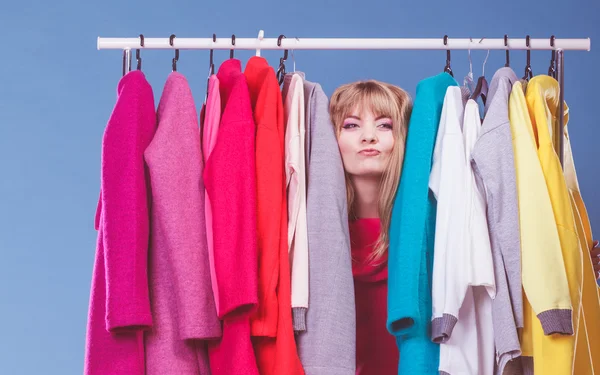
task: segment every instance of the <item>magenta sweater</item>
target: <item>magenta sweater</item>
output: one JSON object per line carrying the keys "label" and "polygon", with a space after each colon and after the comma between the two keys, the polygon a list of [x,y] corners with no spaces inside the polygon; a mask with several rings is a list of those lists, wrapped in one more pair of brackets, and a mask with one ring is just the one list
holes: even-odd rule
{"label": "magenta sweater", "polygon": [[241,71],[241,62],[236,59],[228,59],[221,65],[217,74],[220,86],[221,102],[223,110],[216,143],[206,163],[204,179],[212,207],[215,276],[218,284],[219,316],[223,321],[223,338],[209,349],[211,370],[213,375],[228,375],[232,374],[259,375],[250,336],[250,314],[255,311],[258,302],[257,269],[257,224],[255,150],[255,127],[247,82]]}
{"label": "magenta sweater", "polygon": [[143,73],[139,71],[131,71],[119,81],[117,101],[104,132],[101,157],[101,189],[95,223],[98,234],[97,247],[92,282],[86,339],[84,375],[112,375],[117,374],[144,375],[143,330],[152,326],[147,274],[147,257],[149,238],[148,190],[143,153],[154,135],[156,122],[153,92]]}
{"label": "magenta sweater", "polygon": [[221,336],[221,326],[217,316],[211,284],[204,212],[204,186],[202,176],[203,166],[197,113],[193,97],[186,78],[178,72],[172,72],[167,79],[157,111],[158,128],[152,141],[144,154],[149,170],[152,194],[151,219],[151,237],[149,264],[150,293],[154,327],[145,335],[146,355],[146,375],[186,374],[191,375],[210,375],[206,345],[200,341],[192,341],[187,339],[205,340]]}

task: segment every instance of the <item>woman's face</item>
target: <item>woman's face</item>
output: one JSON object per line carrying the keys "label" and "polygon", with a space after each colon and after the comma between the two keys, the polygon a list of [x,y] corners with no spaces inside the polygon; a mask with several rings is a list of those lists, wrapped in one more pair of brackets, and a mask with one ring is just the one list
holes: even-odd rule
{"label": "woman's face", "polygon": [[359,112],[355,110],[352,115],[346,118],[341,126],[340,132],[338,138],[338,143],[346,172],[352,176],[371,177],[379,177],[384,173],[388,160],[391,155],[394,145],[394,137],[392,129],[394,125],[389,117],[375,117],[370,110]]}

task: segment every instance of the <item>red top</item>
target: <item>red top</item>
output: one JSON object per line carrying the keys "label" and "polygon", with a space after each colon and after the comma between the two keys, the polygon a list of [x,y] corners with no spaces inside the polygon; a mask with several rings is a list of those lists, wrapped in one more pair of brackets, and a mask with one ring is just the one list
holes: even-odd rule
{"label": "red top", "polygon": [[275,73],[264,58],[254,56],[249,59],[244,73],[247,79],[256,127],[256,162],[258,261],[258,292],[259,302],[257,311],[251,318],[251,331],[260,375],[303,375],[304,371],[297,353],[292,323],[291,304],[290,267],[287,242],[287,208],[284,163],[284,126],[282,97]]}
{"label": "red top", "polygon": [[356,308],[356,375],[396,375],[399,361],[399,354],[395,339],[386,329],[388,279],[387,252],[383,258],[371,264],[368,259],[373,250],[381,229],[379,218],[370,218],[351,221],[349,225],[352,248],[353,268]]}

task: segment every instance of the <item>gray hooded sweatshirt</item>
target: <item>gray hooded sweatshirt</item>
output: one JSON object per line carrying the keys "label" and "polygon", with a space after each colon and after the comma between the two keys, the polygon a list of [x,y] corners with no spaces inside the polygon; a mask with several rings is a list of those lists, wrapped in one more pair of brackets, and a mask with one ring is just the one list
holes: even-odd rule
{"label": "gray hooded sweatshirt", "polygon": [[[347,203],[344,170],[335,132],[328,113],[329,100],[319,84],[314,84],[314,88],[310,88],[309,112],[306,117],[310,123],[310,136],[308,176],[307,203],[307,212],[309,255],[309,306],[306,316],[306,331],[299,333],[297,337],[298,350],[306,375],[355,375],[356,347],[356,318],[348,222]],[[313,83],[305,81],[305,86]]]}
{"label": "gray hooded sweatshirt", "polygon": [[521,253],[515,164],[508,110],[508,103],[513,83],[520,80],[511,68],[505,66],[495,73],[490,84],[480,136],[475,145],[472,155],[472,164],[477,181],[484,186],[487,202],[487,216],[494,263],[496,287],[496,297],[493,302],[492,314],[498,365],[496,374],[502,374],[508,362],[520,356],[521,352],[517,329],[523,327],[523,312],[521,270]]}

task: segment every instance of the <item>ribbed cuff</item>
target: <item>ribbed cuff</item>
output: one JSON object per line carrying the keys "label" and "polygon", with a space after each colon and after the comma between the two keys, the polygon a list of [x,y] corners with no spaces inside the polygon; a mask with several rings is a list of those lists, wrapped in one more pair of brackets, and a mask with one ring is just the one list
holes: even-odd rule
{"label": "ribbed cuff", "polygon": [[296,307],[292,309],[293,325],[293,327],[295,332],[302,332],[306,331],[306,316],[307,308],[301,307]]}
{"label": "ribbed cuff", "polygon": [[572,317],[572,311],[569,309],[555,309],[545,311],[537,315],[537,316],[540,321],[545,335],[549,335],[557,333],[564,335],[574,335]]}
{"label": "ribbed cuff", "polygon": [[522,364],[522,359],[521,357],[517,357],[507,362],[504,368],[499,368],[498,370],[498,374],[503,375],[524,375],[524,372]]}
{"label": "ribbed cuff", "polygon": [[522,357],[522,362],[521,360],[523,371],[523,375],[534,375],[534,366],[533,357]]}
{"label": "ribbed cuff", "polygon": [[454,327],[457,322],[457,318],[449,314],[443,314],[442,317],[435,318],[432,322],[432,341],[436,343],[444,343],[449,340],[452,333]]}

